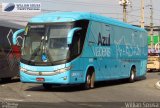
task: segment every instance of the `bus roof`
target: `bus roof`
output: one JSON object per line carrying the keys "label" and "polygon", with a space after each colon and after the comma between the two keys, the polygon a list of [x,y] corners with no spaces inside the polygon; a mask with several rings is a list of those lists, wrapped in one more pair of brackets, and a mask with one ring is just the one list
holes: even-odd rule
{"label": "bus roof", "polygon": [[18,29],[24,28],[25,26],[21,24],[15,23],[17,22],[11,22],[4,20],[0,20],[0,26],[3,27],[13,28]]}
{"label": "bus roof", "polygon": [[31,23],[43,23],[58,22],[69,22],[79,20],[91,20],[105,23],[110,24],[111,24],[127,28],[135,29],[136,30],[143,31],[147,32],[144,29],[134,26],[131,25],[117,20],[110,18],[95,14],[87,12],[54,12],[52,13],[47,13],[39,15],[34,17],[30,20],[28,21]]}

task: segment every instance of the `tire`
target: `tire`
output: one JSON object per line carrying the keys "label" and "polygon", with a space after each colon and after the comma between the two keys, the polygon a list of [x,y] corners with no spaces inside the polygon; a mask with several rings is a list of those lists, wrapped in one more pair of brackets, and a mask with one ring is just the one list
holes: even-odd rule
{"label": "tire", "polygon": [[44,83],[43,86],[45,89],[50,90],[52,89],[52,84],[48,84]]}
{"label": "tire", "polygon": [[135,82],[136,74],[136,68],[133,68],[132,66],[130,73],[129,82],[131,83]]}
{"label": "tire", "polygon": [[95,83],[94,79],[95,81],[95,72],[87,72],[86,79],[84,86],[84,89],[88,90],[89,89],[94,88],[94,83]]}

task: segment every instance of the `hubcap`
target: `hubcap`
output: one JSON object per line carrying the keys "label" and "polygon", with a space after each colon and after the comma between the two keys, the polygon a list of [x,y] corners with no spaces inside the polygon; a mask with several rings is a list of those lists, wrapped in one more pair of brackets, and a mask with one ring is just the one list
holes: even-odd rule
{"label": "hubcap", "polygon": [[134,80],[135,74],[134,76],[134,71],[132,69],[131,79]]}
{"label": "hubcap", "polygon": [[89,74],[87,77],[87,86],[90,87],[91,83],[91,76]]}

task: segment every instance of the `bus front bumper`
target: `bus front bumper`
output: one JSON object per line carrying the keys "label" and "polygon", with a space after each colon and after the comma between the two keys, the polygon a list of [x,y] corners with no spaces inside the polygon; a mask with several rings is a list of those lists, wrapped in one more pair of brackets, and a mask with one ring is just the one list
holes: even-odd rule
{"label": "bus front bumper", "polygon": [[69,75],[70,77],[69,71],[62,73],[54,75],[45,76],[41,75],[31,75],[24,72],[20,71],[20,78],[21,82],[26,83],[45,83],[60,84],[69,84]]}

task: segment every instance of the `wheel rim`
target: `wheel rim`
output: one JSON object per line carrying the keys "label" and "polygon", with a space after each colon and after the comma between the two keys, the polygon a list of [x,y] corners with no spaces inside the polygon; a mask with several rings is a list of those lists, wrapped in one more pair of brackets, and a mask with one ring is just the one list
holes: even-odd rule
{"label": "wheel rim", "polygon": [[90,88],[91,82],[91,76],[89,75],[87,75],[87,83],[86,81],[87,85],[87,88]]}
{"label": "wheel rim", "polygon": [[94,83],[95,77],[95,73],[93,71],[91,78],[91,83],[90,87],[93,88],[94,88]]}
{"label": "wheel rim", "polygon": [[134,71],[132,71],[131,78],[133,81],[134,79],[135,75],[134,77]]}

